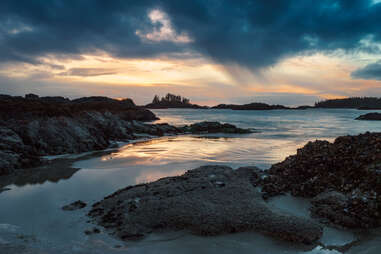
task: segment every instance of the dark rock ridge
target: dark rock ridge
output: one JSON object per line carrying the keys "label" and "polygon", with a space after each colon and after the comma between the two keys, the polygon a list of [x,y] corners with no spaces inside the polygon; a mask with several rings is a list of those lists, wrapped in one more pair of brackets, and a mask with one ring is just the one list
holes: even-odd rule
{"label": "dark rock ridge", "polygon": [[211,108],[216,109],[223,109],[242,110],[265,110],[284,109],[291,109],[291,108],[281,105],[271,105],[264,103],[252,103],[248,104],[241,105],[231,104],[220,104]]}
{"label": "dark rock ridge", "polygon": [[315,242],[322,236],[322,227],[309,219],[279,213],[270,209],[264,201],[255,186],[259,180],[261,174],[260,170],[254,167],[246,167],[235,170],[225,166],[206,166],[191,170],[180,176],[163,178],[151,183],[132,186],[122,189],[94,204],[88,215],[93,218],[95,222],[107,229],[112,234],[124,240],[134,240],[139,239],[152,232],[161,232],[169,230],[187,230],[195,234],[207,236],[246,231],[258,231],[285,240],[310,244]]}
{"label": "dark rock ridge", "polygon": [[29,94],[24,97],[19,96],[15,97],[6,95],[0,95],[0,119],[4,121],[17,119],[26,121],[33,120],[37,117],[75,117],[84,112],[94,111],[103,113],[108,112],[118,115],[121,119],[126,120],[152,121],[158,118],[151,112],[149,110],[137,107],[131,99],[118,100],[105,97],[87,97],[71,100],[61,97],[40,97],[37,95]]}
{"label": "dark rock ridge", "polygon": [[[0,96],[0,175],[10,174],[16,169],[36,166],[41,164],[40,156],[49,155],[56,155],[68,153],[78,153],[104,149],[110,146],[113,141],[126,141],[139,138],[139,134],[158,136],[169,134],[182,134],[186,132],[199,133],[194,129],[186,127],[180,128],[164,124],[149,124],[141,122],[158,119],[151,111],[138,107],[129,99],[119,101],[104,97],[87,97],[74,100],[70,100],[60,97],[40,97],[31,94],[24,97]],[[217,123],[209,124],[203,123],[202,133],[214,132],[244,133],[244,130],[231,125],[225,125]]]}
{"label": "dark rock ridge", "polygon": [[272,166],[268,171],[268,175],[263,181],[263,188],[264,196],[267,197],[289,192],[296,196],[309,197],[314,198],[312,212],[316,215],[324,218],[331,223],[352,228],[369,228],[381,226],[381,133],[366,133],[355,136],[345,136],[339,137],[332,143],[325,141],[310,142],[297,151],[296,155],[290,156],[283,161]]}
{"label": "dark rock ridge", "polygon": [[358,120],[381,120],[381,113],[373,112],[375,113],[369,113],[362,115],[361,115],[355,119]]}
{"label": "dark rock ridge", "polygon": [[186,108],[201,109],[205,109],[210,108],[206,106],[202,106],[195,104],[191,104],[189,99],[181,96],[179,95],[174,95],[169,93],[164,97],[160,98],[156,94],[152,102],[144,106],[147,108],[154,109],[176,108]]}

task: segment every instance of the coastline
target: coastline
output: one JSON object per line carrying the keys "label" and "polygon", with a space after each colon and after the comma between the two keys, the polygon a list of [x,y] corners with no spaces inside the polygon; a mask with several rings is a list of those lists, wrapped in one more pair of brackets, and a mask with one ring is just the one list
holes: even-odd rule
{"label": "coastline", "polygon": [[[352,245],[361,244],[361,242],[365,239],[363,239],[359,236],[360,238],[356,237],[350,242],[343,245],[341,245],[329,244],[329,241],[325,240],[323,240],[328,242],[322,243],[318,242],[307,248],[309,248],[319,250],[319,249],[323,250],[324,249],[339,250],[339,251],[346,248],[350,248]],[[103,154],[106,154],[113,151],[118,148],[113,148],[115,149],[105,149],[108,151],[103,151],[97,154],[99,155],[103,152],[106,152]],[[59,163],[63,162],[67,163],[71,159],[58,159],[57,162]],[[276,199],[273,198],[265,202],[271,202],[271,203],[275,202],[275,205],[278,201],[275,200],[278,199],[278,198],[277,196]],[[135,140],[131,143],[144,142],[144,139],[140,140]],[[73,162],[75,161],[85,159],[83,158],[77,158],[73,160]],[[91,157],[94,155],[88,154],[87,153],[85,157]],[[105,235],[107,231],[106,231],[101,228],[101,231],[105,233]],[[88,229],[91,224],[87,224],[86,229],[87,227]],[[285,214],[289,213],[286,211],[281,212]],[[279,196],[279,197],[282,201],[283,197],[282,196]],[[85,210],[89,212],[89,209]],[[165,236],[165,232],[164,235],[162,236]],[[88,204],[91,205],[91,203]],[[81,214],[83,213],[82,211]]]}
{"label": "coastline", "polygon": [[[178,139],[183,141],[185,136],[189,136],[183,133],[191,133],[191,131],[182,131],[181,133],[173,134],[168,134],[163,131],[162,132],[158,131],[157,127],[167,128],[171,127],[179,129],[179,127],[173,127],[175,122],[168,121],[173,125],[159,124],[157,125],[138,122],[133,122],[134,125],[139,126],[140,130],[138,134],[134,133],[134,140],[130,140],[127,142],[115,142],[110,140],[110,145],[105,149],[77,154],[69,154],[41,157],[45,160],[50,160],[46,165],[41,166],[41,170],[34,170],[33,168],[19,171],[14,175],[0,178],[4,179],[8,178],[7,183],[4,183],[4,187],[14,183],[15,185],[8,186],[11,188],[1,189],[5,192],[1,194],[6,197],[19,189],[28,189],[28,186],[38,185],[46,186],[47,185],[59,183],[58,185],[65,184],[65,182],[69,182],[69,179],[78,179],[78,177],[82,177],[93,171],[89,180],[96,175],[110,174],[109,175],[115,174],[116,178],[121,175],[129,176],[128,173],[119,174],[119,171],[126,169],[125,171],[133,170],[137,170],[140,168],[138,167],[131,166],[135,163],[142,165],[147,165],[144,163],[150,163],[152,170],[147,173],[148,175],[154,173],[151,178],[137,177],[132,179],[139,179],[139,182],[151,182],[164,176],[173,175],[181,175],[183,168],[190,169],[196,167],[191,167],[187,164],[182,162],[176,163],[176,158],[171,158],[175,163],[169,166],[171,168],[177,168],[181,170],[177,171],[163,171],[163,174],[154,172],[158,171],[168,166],[161,166],[160,161],[155,161],[155,158],[149,156],[149,151],[158,152],[158,156],[163,157],[164,165],[166,165],[167,156],[176,156],[169,154],[163,154],[159,151],[165,146],[172,146],[177,147],[176,143],[172,142]],[[98,167],[96,163],[90,163],[88,168],[76,165],[71,165],[65,168],[64,164],[75,163],[88,158],[96,158],[96,156],[101,156],[108,160],[108,156],[102,156],[118,151],[122,145],[127,145],[124,152],[116,156],[110,156],[110,159],[114,161],[122,161],[121,156],[127,156],[126,161],[127,162],[131,160],[131,164],[127,163],[125,167],[123,163],[112,164],[113,162],[107,165]],[[160,146],[151,146],[149,141],[147,144],[136,147],[130,147],[136,152],[130,156],[140,155],[143,157],[129,158],[128,152],[129,150],[128,145],[136,143],[155,140],[161,138],[169,141],[164,141],[164,145]],[[331,248],[340,251],[343,249],[348,248],[352,245],[357,245],[356,238],[354,242],[346,243],[349,246],[339,246],[334,244],[330,244],[324,239],[322,244],[318,241],[311,245],[317,248]],[[232,150],[237,149],[236,151],[232,151],[232,153],[241,152],[239,142],[244,142],[244,139],[234,138],[237,145],[233,147],[230,138],[235,137],[240,137],[240,134],[235,135],[227,134],[228,139],[226,139],[226,143],[223,148]],[[78,232],[86,235],[85,231],[89,233],[89,238],[93,234],[98,235],[88,226],[93,226],[100,230],[103,238],[108,231],[96,225],[89,224],[85,224],[85,228]],[[236,116],[240,116],[240,114],[236,115],[232,114],[225,118],[218,118],[222,122],[229,122],[231,119],[233,123],[238,125],[236,126],[249,127],[254,125],[246,125],[245,122],[234,122],[237,121]],[[258,136],[263,136],[264,139],[257,139],[258,143],[252,143],[253,146],[259,146],[258,149],[261,149],[260,145],[266,140],[266,136],[271,136],[269,130],[259,128],[264,133],[259,133]],[[272,134],[278,139],[287,139],[298,133],[290,132],[288,128],[283,130],[283,135],[279,135],[279,133]],[[67,195],[66,197],[70,197],[68,201],[66,198],[60,200],[59,207],[54,207],[54,209],[59,209],[64,205],[76,200],[76,196]],[[278,198],[283,201],[283,196],[278,196],[274,197],[270,197],[265,200],[261,201],[261,197],[255,200],[261,203],[264,202],[268,204],[270,203],[277,202]],[[204,145],[206,149],[210,149],[212,154],[215,148],[208,145],[209,144],[200,139],[199,141],[195,140],[194,143],[195,147],[199,144],[200,149]],[[197,122],[201,119],[216,119],[200,114],[196,119],[190,118],[183,122],[188,124]],[[118,189],[122,188],[123,184],[123,179],[117,181],[120,183],[114,188],[108,188],[106,193],[103,189],[102,195],[107,195]],[[206,162],[209,158],[209,153],[201,154],[203,153],[196,153],[199,151],[194,150],[194,154],[187,158],[187,160],[191,160],[196,156],[205,156]],[[359,121],[354,121],[353,112],[345,117],[345,119],[352,119],[356,125],[365,127],[368,126],[366,122],[359,123]],[[97,196],[91,199],[85,198],[84,201],[90,205],[97,200],[101,200],[101,197]],[[304,118],[304,115],[309,115],[311,111],[303,114],[291,114],[291,119],[295,120],[294,116],[298,115],[298,119]],[[104,182],[101,176],[99,184],[106,184],[106,181],[113,181],[113,178],[104,178]],[[196,137],[203,136],[208,131],[202,130],[197,130],[199,134],[196,134]],[[322,203],[320,201],[316,202],[310,198],[308,202],[312,201],[317,205],[326,205],[326,203]],[[268,115],[274,115],[276,120],[280,113],[272,112]],[[259,115],[251,114],[247,114],[247,115],[251,115],[251,120],[256,119]],[[313,137],[320,137],[315,133],[311,133],[313,134],[306,139],[313,139]],[[316,219],[316,223],[321,223],[325,229],[327,224]],[[220,137],[222,140],[225,135],[218,134],[217,135],[209,134],[209,135]],[[272,150],[271,142],[264,148]],[[135,184],[126,178],[125,178],[129,185],[133,186]],[[114,172],[107,172],[102,169],[114,169]],[[281,210],[279,213],[285,215],[289,212]],[[242,149],[242,153],[249,153],[249,150]],[[257,135],[244,135],[241,137],[252,137]],[[216,160],[212,157],[210,157],[210,163]],[[184,156],[181,151],[176,155]],[[252,161],[256,161],[256,165],[258,159],[251,158]],[[130,245],[132,241],[127,241],[126,245]],[[313,122],[311,124],[312,128],[316,128]],[[319,113],[319,115],[327,113],[323,111]],[[339,226],[333,224],[331,226],[335,228]],[[327,237],[326,233],[323,233],[323,238]],[[148,131],[142,131],[150,126]],[[73,215],[68,215],[69,217],[74,216],[75,218],[75,211]],[[171,135],[175,139],[168,139]],[[230,166],[236,170],[237,166]],[[315,119],[317,116],[308,116]],[[161,135],[152,135],[154,132]],[[263,119],[258,119],[259,124]],[[89,212],[89,207],[84,211]],[[76,212],[84,215],[83,211],[80,212]],[[308,118],[303,120],[309,122]],[[84,170],[80,170],[77,168],[84,168]],[[327,128],[332,128],[328,124]],[[303,131],[303,136],[307,133]],[[148,162],[151,158],[153,162]],[[92,190],[98,192],[96,188]],[[266,233],[264,237],[269,237]],[[269,186],[270,182],[265,185]],[[86,220],[86,216],[85,219],[81,218],[81,220]],[[331,136],[333,132],[329,132]],[[290,153],[294,153],[295,149]],[[289,150],[286,154],[290,154]],[[139,167],[143,168],[146,166],[141,166]],[[154,143],[161,143],[159,142],[151,142]],[[35,188],[39,188],[36,186],[32,187]],[[327,199],[322,199],[326,202]],[[273,209],[278,209],[278,206]],[[163,121],[166,120],[164,116]],[[59,166],[60,163],[64,165]],[[190,113],[191,116],[194,113]],[[243,116],[247,116],[244,113]],[[238,119],[242,119],[242,116]],[[326,118],[330,120],[330,117]],[[302,148],[302,145],[298,146]],[[86,163],[80,165],[86,165]],[[249,165],[248,163],[243,165]],[[79,196],[78,199],[82,199]],[[292,197],[293,200],[296,197]],[[207,202],[209,201],[205,200],[203,201]],[[162,234],[160,231],[158,234]],[[230,235],[225,237],[231,237]],[[341,117],[340,112],[339,117]],[[68,211],[64,211],[69,213]]]}

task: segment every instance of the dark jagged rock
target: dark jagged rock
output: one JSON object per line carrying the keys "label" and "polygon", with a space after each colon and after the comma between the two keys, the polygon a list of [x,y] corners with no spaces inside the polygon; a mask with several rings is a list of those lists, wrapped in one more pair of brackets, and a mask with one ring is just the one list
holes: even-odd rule
{"label": "dark jagged rock", "polygon": [[27,121],[32,120],[37,117],[74,117],[81,113],[93,111],[102,113],[109,112],[116,115],[125,120],[152,121],[157,119],[155,115],[150,111],[136,106],[131,99],[117,100],[105,97],[87,97],[74,100],[71,100],[60,97],[39,97],[36,95],[27,95],[24,99],[23,97],[1,96],[0,99],[0,119],[5,120],[15,119]]}
{"label": "dark jagged rock", "polygon": [[373,112],[375,113],[369,113],[362,115],[360,115],[360,116],[355,119],[357,120],[376,120],[380,121],[381,119],[381,113]]}
{"label": "dark jagged rock", "polygon": [[86,203],[82,202],[84,201],[79,200],[77,201],[76,201],[68,205],[63,206],[62,209],[66,211],[70,211],[82,209],[82,208],[86,207]]}
{"label": "dark jagged rock", "polygon": [[[149,121],[157,119],[155,115],[148,110],[136,107],[132,100],[126,99],[121,101],[103,97],[89,97],[77,99],[72,101],[62,97],[40,97],[33,94],[29,94],[24,97],[0,96],[0,175],[8,174],[19,168],[36,166],[41,163],[40,156],[47,155],[54,155],[66,153],[77,153],[108,148],[111,140],[130,140],[135,138],[134,133],[138,132],[135,127],[138,124],[132,124],[131,121]],[[149,133],[163,133],[160,128],[155,128],[150,124]]]}
{"label": "dark jagged rock", "polygon": [[88,215],[93,218],[95,222],[107,229],[112,234],[124,240],[134,240],[139,239],[152,232],[161,232],[169,230],[187,230],[195,234],[205,236],[247,231],[257,231],[286,240],[296,242],[301,242],[309,244],[316,242],[322,235],[322,227],[310,220],[290,215],[281,214],[270,209],[264,201],[255,186],[261,174],[259,169],[252,167],[241,168],[234,170],[225,166],[206,166],[191,170],[180,176],[163,178],[151,183],[132,186],[122,189],[94,204]]}
{"label": "dark jagged rock", "polygon": [[231,104],[220,104],[211,108],[216,109],[223,109],[242,110],[266,110],[285,109],[289,109],[291,108],[281,105],[271,105],[264,103],[252,103],[248,104],[241,105]]}
{"label": "dark jagged rock", "polygon": [[181,129],[185,132],[196,134],[205,133],[232,133],[232,134],[236,133],[238,134],[253,133],[254,131],[249,129],[245,129],[239,128],[234,125],[225,123],[226,124],[224,124],[217,122],[211,122],[205,121],[198,123],[192,124],[188,126],[185,126]]}
{"label": "dark jagged rock", "polygon": [[[314,214],[327,218],[333,223],[348,227],[367,228],[381,226],[381,133],[366,133],[355,136],[346,136],[338,137],[333,144],[326,141],[310,142],[302,148],[298,150],[296,155],[289,156],[286,160],[271,167],[268,172],[268,176],[263,181],[263,191],[265,196],[271,196],[290,191],[294,196],[315,197],[324,192],[333,191],[342,194],[319,197],[315,202]],[[336,202],[331,202],[332,198],[336,198]],[[341,202],[337,201],[340,195]],[[347,217],[352,221],[348,223]],[[338,219],[342,215],[342,220]]]}

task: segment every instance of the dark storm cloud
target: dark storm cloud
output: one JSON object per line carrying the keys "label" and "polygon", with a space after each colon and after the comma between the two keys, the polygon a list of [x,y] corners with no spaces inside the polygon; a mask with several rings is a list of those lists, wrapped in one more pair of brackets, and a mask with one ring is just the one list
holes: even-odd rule
{"label": "dark storm cloud", "polygon": [[351,73],[352,78],[358,79],[377,80],[381,80],[381,61],[378,61],[378,62],[370,64]]}
{"label": "dark storm cloud", "polygon": [[[0,62],[17,61],[38,63],[37,57],[51,53],[56,54],[76,54],[102,50],[118,57],[150,57],[160,54],[176,53],[193,50],[211,58],[220,63],[234,63],[254,69],[271,66],[281,59],[286,57],[309,52],[341,49],[349,51],[363,50],[374,51],[374,47],[368,45],[381,42],[381,4],[372,4],[372,0],[270,0],[242,1],[227,0],[159,1],[141,0],[137,1],[69,0],[23,0],[1,0],[0,5]],[[189,43],[177,43],[169,41],[151,42],[142,40],[137,31],[151,31],[153,27],[160,28],[160,23],[152,24],[146,14],[156,7],[168,14],[174,28],[179,34],[186,32],[193,41]],[[362,43],[365,38],[369,43]]]}

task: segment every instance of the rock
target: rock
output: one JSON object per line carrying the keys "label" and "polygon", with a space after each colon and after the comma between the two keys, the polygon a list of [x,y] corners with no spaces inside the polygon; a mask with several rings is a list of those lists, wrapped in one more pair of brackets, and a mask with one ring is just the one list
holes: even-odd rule
{"label": "rock", "polygon": [[25,97],[25,99],[34,100],[38,100],[39,98],[39,96],[34,94],[26,94]]}
{"label": "rock", "polygon": [[247,231],[258,231],[284,240],[309,244],[316,242],[322,236],[322,227],[310,220],[290,215],[281,214],[270,209],[261,197],[255,186],[260,170],[252,167],[246,167],[235,170],[225,166],[204,166],[187,172],[183,175],[163,178],[151,183],[132,186],[122,189],[94,204],[88,214],[97,223],[105,228],[112,234],[124,240],[134,240],[139,239],[152,232],[162,232],[168,230],[187,230],[195,234],[205,236]]}
{"label": "rock", "polygon": [[295,196],[310,197],[316,197],[313,213],[318,216],[326,218],[332,223],[346,227],[368,228],[381,226],[380,214],[381,208],[381,133],[367,133],[354,136],[347,136],[339,137],[332,143],[321,141],[310,142],[297,151],[296,155],[289,156],[283,162],[275,164],[268,170],[268,177],[261,182],[265,196],[272,196],[288,192]]}
{"label": "rock", "polygon": [[361,115],[355,119],[358,120],[381,120],[381,113],[373,112],[375,113],[369,113],[362,115]]}
{"label": "rock", "polygon": [[86,203],[82,202],[84,201],[79,200],[77,201],[76,201],[68,205],[63,206],[62,209],[66,211],[70,211],[82,209],[82,208],[86,207]]}
{"label": "rock", "polygon": [[206,121],[198,123],[192,124],[188,126],[185,126],[181,129],[185,132],[189,132],[194,134],[207,133],[235,133],[237,134],[252,133],[253,131],[249,129],[245,129],[239,128],[234,125],[225,123],[226,124],[224,124],[217,122],[211,122]]}
{"label": "rock", "polygon": [[98,234],[100,233],[100,230],[97,228],[95,227],[90,230],[86,230],[83,232],[87,235]]}
{"label": "rock", "polygon": [[377,227],[381,218],[378,212],[378,206],[377,201],[373,200],[368,197],[364,200],[364,194],[361,195],[361,198],[351,195],[346,195],[334,191],[332,192],[324,193],[320,194],[313,199],[312,202],[311,212],[313,216],[325,219],[327,223],[338,225],[347,228],[368,228]]}

